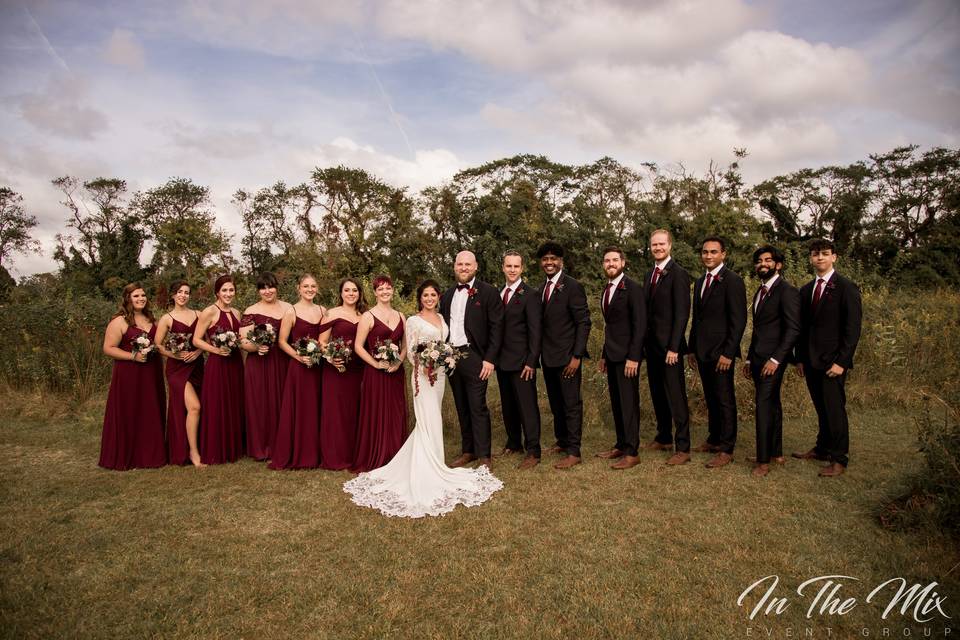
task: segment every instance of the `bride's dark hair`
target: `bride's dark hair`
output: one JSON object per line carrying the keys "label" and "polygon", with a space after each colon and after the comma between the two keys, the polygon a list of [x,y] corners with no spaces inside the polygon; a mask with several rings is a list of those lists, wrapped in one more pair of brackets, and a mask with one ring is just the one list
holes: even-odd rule
{"label": "bride's dark hair", "polygon": [[436,291],[438,298],[441,294],[440,285],[435,280],[427,279],[422,282],[418,287],[416,293],[417,305],[418,311],[423,309],[421,298],[424,291],[428,288],[432,288]]}

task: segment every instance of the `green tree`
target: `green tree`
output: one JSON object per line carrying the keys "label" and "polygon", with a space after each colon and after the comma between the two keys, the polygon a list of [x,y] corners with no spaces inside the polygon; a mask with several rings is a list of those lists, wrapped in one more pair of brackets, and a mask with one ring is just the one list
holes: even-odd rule
{"label": "green tree", "polygon": [[131,207],[150,229],[154,243],[154,252],[151,262],[151,268],[156,276],[165,281],[174,278],[184,278],[193,285],[205,283],[213,272],[230,270],[233,261],[230,255],[230,236],[215,225],[216,217],[210,208],[209,187],[194,184],[191,180],[175,177],[159,187],[135,194]]}
{"label": "green tree", "polygon": [[7,187],[0,187],[0,266],[14,253],[39,252],[40,248],[39,242],[30,236],[30,232],[37,224],[36,217],[25,212],[22,205],[23,198],[20,194]]}
{"label": "green tree", "polygon": [[74,233],[57,235],[57,247],[53,257],[60,263],[62,279],[78,291],[88,291],[114,297],[127,282],[141,279],[145,273],[140,263],[140,256],[149,232],[143,223],[129,208],[125,200],[127,186],[125,180],[102,177],[80,184],[76,177],[64,176],[53,180],[52,184],[64,194],[65,198],[61,203],[71,212],[66,224]]}

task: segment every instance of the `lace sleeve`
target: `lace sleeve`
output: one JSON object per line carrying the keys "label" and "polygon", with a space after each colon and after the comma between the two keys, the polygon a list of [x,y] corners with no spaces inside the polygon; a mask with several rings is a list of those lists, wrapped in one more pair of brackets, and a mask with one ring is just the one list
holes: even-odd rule
{"label": "lace sleeve", "polygon": [[239,325],[241,328],[249,326],[254,326],[257,324],[255,316],[252,314],[242,314]]}
{"label": "lace sleeve", "polygon": [[419,338],[418,323],[414,321],[417,316],[410,316],[407,320],[405,329],[406,339],[406,347],[407,357],[411,364],[415,364],[414,359],[414,349],[419,342]]}

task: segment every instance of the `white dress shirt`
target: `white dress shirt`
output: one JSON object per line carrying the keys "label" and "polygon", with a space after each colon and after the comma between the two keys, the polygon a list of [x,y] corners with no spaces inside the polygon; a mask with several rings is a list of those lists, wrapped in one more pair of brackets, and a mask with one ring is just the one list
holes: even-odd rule
{"label": "white dress shirt", "polygon": [[[546,281],[551,283],[550,288],[550,298],[555,294],[556,288],[557,283],[562,275],[562,269]],[[546,297],[546,282],[544,286],[544,291],[542,297],[542,301],[545,301]]]}
{"label": "white dress shirt", "polygon": [[[711,286],[715,283],[717,275],[724,268],[724,263],[721,262],[719,265],[712,270],[707,272],[709,274],[712,276],[711,281],[712,279]],[[705,291],[706,291],[707,280],[705,276],[700,292],[702,300]]]}
{"label": "white dress shirt", "polygon": [[[768,279],[765,283],[761,286],[766,287],[767,292],[766,296],[769,296],[771,290],[773,285],[777,280],[780,274],[776,273]],[[759,290],[754,304],[754,312],[755,314],[759,306],[760,299]]]}
{"label": "white dress shirt", "polygon": [[[625,275],[622,271],[618,276],[609,282],[612,286],[610,287],[609,294],[609,298],[607,304],[611,304],[616,293],[617,288]],[[603,298],[606,297],[606,287],[605,292],[603,296],[602,294],[601,304],[603,304]]]}
{"label": "white dress shirt", "polygon": [[522,278],[518,278],[516,282],[511,285],[505,285],[500,294],[502,301],[504,293],[508,290],[510,290],[510,296],[508,299],[508,303],[513,301],[514,296],[516,295],[516,291],[522,282]]}
{"label": "white dress shirt", "polygon": [[475,278],[469,281],[466,289],[459,289],[454,292],[451,302],[450,315],[450,342],[455,346],[460,347],[468,344],[468,339],[466,335],[464,323],[466,310],[469,297],[469,289],[474,287]]}
{"label": "white dress shirt", "polygon": [[[821,279],[824,281],[821,287],[821,297],[828,284],[830,279],[836,271],[831,268],[825,275],[821,276],[817,276],[817,279]],[[811,302],[816,294],[816,280],[814,280],[814,286],[811,295]]]}

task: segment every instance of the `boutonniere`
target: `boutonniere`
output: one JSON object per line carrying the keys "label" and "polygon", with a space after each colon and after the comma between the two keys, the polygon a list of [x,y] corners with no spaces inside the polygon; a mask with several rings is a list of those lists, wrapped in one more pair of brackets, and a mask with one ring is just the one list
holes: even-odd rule
{"label": "boutonniere", "polygon": [[718,275],[714,276],[714,281],[715,283],[719,283],[723,281],[723,276],[719,275],[721,274],[716,274]]}
{"label": "boutonniere", "polygon": [[527,290],[523,287],[518,287],[515,291],[515,296],[521,296],[525,295],[526,291]]}
{"label": "boutonniere", "polygon": [[625,283],[622,279],[617,288],[619,290],[625,290],[626,288]]}
{"label": "boutonniere", "polygon": [[557,283],[554,289],[556,291],[563,291],[565,285],[562,283]]}
{"label": "boutonniere", "polygon": [[477,289],[474,287],[470,287],[468,290],[468,298],[471,299],[475,297],[477,293]]}
{"label": "boutonniere", "polygon": [[825,290],[827,291],[831,291],[835,289],[836,288],[836,284],[832,278],[831,279],[831,280],[826,283]]}

